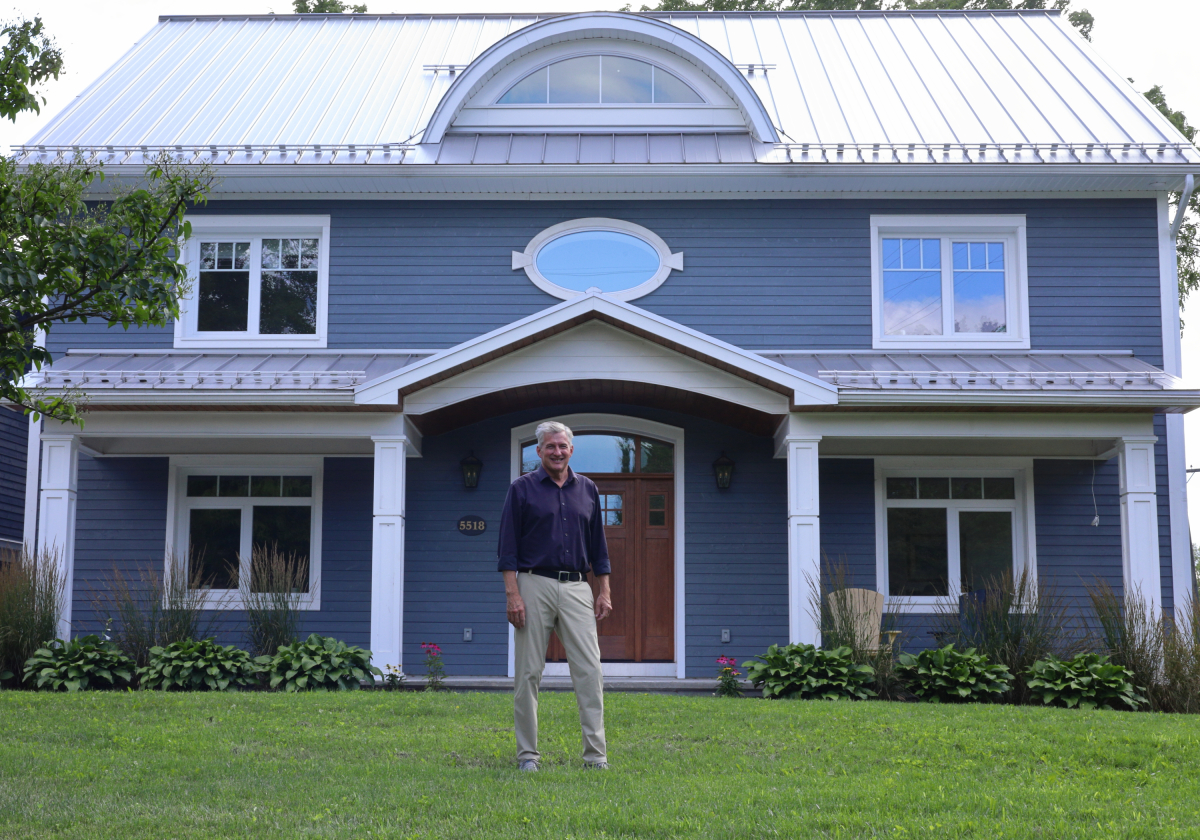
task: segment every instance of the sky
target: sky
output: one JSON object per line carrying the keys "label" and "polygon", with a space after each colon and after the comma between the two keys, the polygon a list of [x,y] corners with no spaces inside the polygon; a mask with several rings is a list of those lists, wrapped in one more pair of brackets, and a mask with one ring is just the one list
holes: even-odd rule
{"label": "sky", "polygon": [[[26,140],[153,27],[159,14],[186,13],[210,14],[260,12],[291,13],[291,0],[41,0],[37,2],[15,2],[0,3],[0,19],[40,16],[64,53],[65,71],[60,79],[45,86],[43,92],[47,99],[41,115],[22,116],[15,124],[0,120],[0,151]],[[1092,38],[1096,50],[1122,76],[1132,78],[1140,91],[1161,84],[1171,108],[1183,110],[1194,124],[1200,124],[1200,74],[1196,70],[1190,34],[1200,31],[1200,1],[1180,0],[1074,0],[1073,7],[1089,9],[1097,19]],[[531,12],[556,13],[620,9],[628,1],[580,0],[366,0],[371,13]],[[1195,326],[1185,332],[1183,340],[1184,377],[1200,387],[1200,295],[1184,318]],[[1185,418],[1189,467],[1200,466],[1200,413],[1199,409]],[[1189,488],[1189,507],[1193,533],[1200,537],[1200,481],[1198,477]],[[646,0],[632,0],[635,8]]]}

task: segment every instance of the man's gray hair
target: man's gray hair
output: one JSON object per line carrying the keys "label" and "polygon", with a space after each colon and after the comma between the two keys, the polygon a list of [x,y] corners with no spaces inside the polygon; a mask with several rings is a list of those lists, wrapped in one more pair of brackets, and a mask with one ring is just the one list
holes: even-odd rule
{"label": "man's gray hair", "polygon": [[569,444],[573,444],[573,433],[571,429],[561,422],[553,421],[547,421],[538,425],[535,432],[538,447],[542,445],[546,435],[565,434]]}

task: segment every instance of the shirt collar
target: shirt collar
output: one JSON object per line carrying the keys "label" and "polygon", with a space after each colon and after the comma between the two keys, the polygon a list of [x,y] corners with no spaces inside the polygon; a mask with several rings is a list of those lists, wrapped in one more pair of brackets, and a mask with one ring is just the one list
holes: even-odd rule
{"label": "shirt collar", "polygon": [[[533,474],[538,481],[552,481],[548,473],[545,469],[543,465],[539,464],[539,467],[535,470]],[[567,473],[567,478],[563,486],[569,485],[575,481],[576,475],[572,468],[568,466]]]}

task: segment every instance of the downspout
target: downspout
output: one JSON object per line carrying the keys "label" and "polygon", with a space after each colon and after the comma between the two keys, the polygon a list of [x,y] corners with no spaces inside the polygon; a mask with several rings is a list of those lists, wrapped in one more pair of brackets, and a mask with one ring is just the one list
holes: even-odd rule
{"label": "downspout", "polygon": [[1194,175],[1188,174],[1185,179],[1185,185],[1177,209],[1175,217],[1170,229],[1170,238],[1172,243],[1175,244],[1178,233],[1186,213],[1187,207],[1195,186]]}

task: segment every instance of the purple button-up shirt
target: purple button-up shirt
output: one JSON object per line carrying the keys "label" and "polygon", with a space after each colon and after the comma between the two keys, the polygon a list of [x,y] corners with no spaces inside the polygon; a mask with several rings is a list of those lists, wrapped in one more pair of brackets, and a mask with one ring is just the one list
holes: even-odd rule
{"label": "purple button-up shirt", "polygon": [[515,480],[508,490],[499,526],[498,569],[522,571],[538,568],[610,574],[610,566],[597,488],[594,482],[568,468],[568,478],[560,489],[542,467]]}

